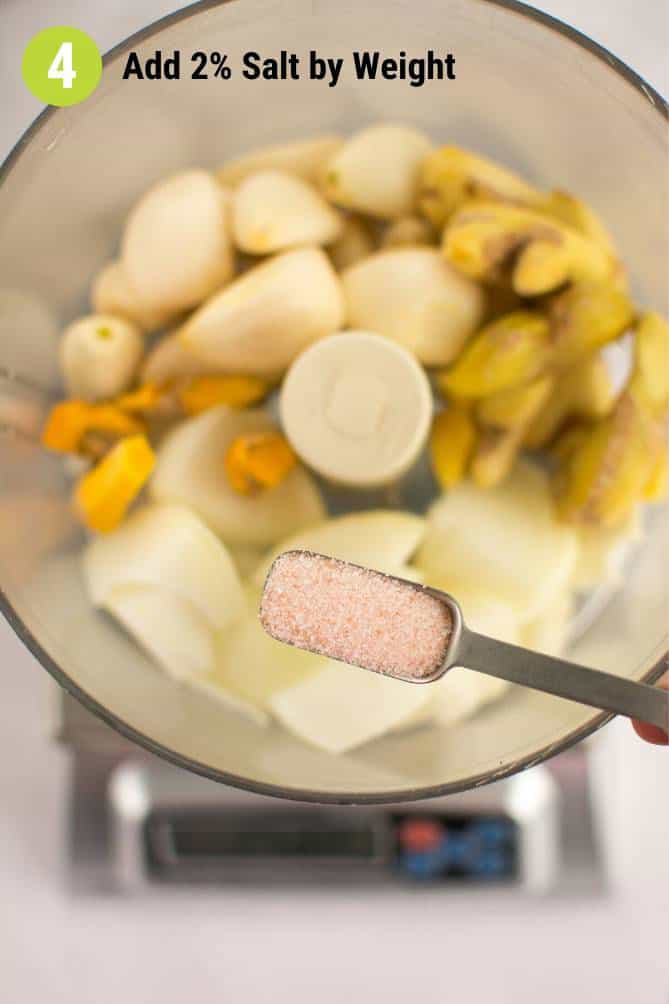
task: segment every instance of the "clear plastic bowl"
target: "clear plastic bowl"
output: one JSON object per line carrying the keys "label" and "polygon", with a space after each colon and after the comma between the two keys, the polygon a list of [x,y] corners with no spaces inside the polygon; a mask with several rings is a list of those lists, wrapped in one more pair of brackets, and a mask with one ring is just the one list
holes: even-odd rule
{"label": "clear plastic bowl", "polygon": [[[46,111],[23,137],[4,166],[0,191],[0,364],[13,374],[57,393],[56,344],[61,324],[86,309],[86,292],[92,275],[115,251],[124,214],[140,192],[161,176],[186,165],[212,166],[246,149],[328,130],[349,131],[378,119],[417,124],[440,141],[457,142],[494,156],[545,187],[563,186],[590,200],[608,222],[631,269],[636,299],[667,314],[669,183],[666,103],[647,85],[611,55],[558,22],[518,4],[484,0],[341,2],[318,0],[241,0],[220,4],[202,3],[157,23],[116,48],[106,59],[103,80],[94,95],[78,107]],[[264,731],[160,673],[112,623],[90,607],[83,593],[61,462],[34,445],[42,397],[10,379],[2,383],[0,419],[20,432],[0,437],[0,578],[4,614],[45,668],[87,707],[136,742],[175,763],[227,783],[277,795],[310,800],[372,802],[425,797],[478,785],[537,763],[596,729],[607,717],[573,703],[519,689],[475,717],[449,729],[430,728],[383,738],[347,756],[331,756],[307,747],[276,726]],[[571,651],[574,658],[636,679],[656,680],[666,662],[669,622],[669,510],[656,506],[649,515],[647,534],[618,594]],[[457,80],[412,87],[405,81],[356,82],[351,71],[351,51],[369,49],[416,56],[431,48],[456,53]],[[346,57],[346,69],[336,89],[314,81],[247,81],[241,75],[241,53],[252,50],[272,56],[281,50]],[[126,54],[132,47],[143,57],[182,51],[182,81],[122,81]],[[202,48],[229,53],[231,80],[190,81],[189,53]]]}

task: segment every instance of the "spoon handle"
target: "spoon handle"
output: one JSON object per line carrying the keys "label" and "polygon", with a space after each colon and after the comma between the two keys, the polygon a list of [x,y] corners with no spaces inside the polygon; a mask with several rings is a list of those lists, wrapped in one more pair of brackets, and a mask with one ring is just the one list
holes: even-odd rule
{"label": "spoon handle", "polygon": [[658,688],[529,650],[470,631],[463,625],[455,653],[450,661],[452,665],[457,665],[590,706],[653,724],[669,732],[669,692]]}

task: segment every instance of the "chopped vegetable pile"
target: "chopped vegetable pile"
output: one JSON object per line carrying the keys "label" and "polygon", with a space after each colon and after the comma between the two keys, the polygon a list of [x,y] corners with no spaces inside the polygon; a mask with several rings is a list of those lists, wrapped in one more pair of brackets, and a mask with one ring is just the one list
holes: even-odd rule
{"label": "chopped vegetable pile", "polygon": [[[166,671],[262,724],[274,716],[304,741],[341,753],[391,730],[428,721],[451,724],[504,692],[501,682],[460,669],[432,687],[413,688],[286,648],[264,636],[257,620],[258,593],[270,554],[289,547],[305,547],[448,589],[456,595],[474,629],[540,649],[563,650],[576,594],[619,577],[623,555],[639,534],[639,505],[666,496],[669,401],[669,324],[631,300],[625,269],[612,237],[594,209],[566,191],[542,191],[504,167],[455,146],[439,147],[415,128],[379,124],[345,138],[329,135],[260,150],[228,162],[216,173],[191,168],[162,180],[140,198],[125,221],[117,258],[102,269],[91,286],[92,313],[69,324],[59,346],[65,397],[50,412],[41,436],[45,449],[87,461],[73,489],[73,510],[92,536],[83,562],[93,603],[111,612]],[[391,403],[400,400],[415,424],[406,461],[428,452],[436,497],[425,518],[387,508],[327,518],[328,475],[354,490],[365,487],[365,473],[391,492],[398,479]],[[342,339],[332,352],[318,352],[324,368],[316,382],[306,363],[308,350],[330,336]],[[366,366],[369,334],[393,344],[395,353]],[[611,371],[611,345],[631,346],[623,377]],[[312,461],[319,448],[328,462]]]}

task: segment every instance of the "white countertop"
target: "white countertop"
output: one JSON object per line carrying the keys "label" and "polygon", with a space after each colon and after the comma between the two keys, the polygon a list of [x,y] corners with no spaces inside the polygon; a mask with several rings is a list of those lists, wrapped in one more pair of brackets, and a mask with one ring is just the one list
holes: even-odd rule
{"label": "white countertop", "polygon": [[[51,682],[3,622],[0,626],[0,655],[4,686],[0,712],[0,805],[0,999],[11,1004],[210,1004],[230,1001],[337,1004],[345,999],[385,1002],[494,1001],[498,1004],[667,1004],[669,1000],[669,852],[669,752],[636,742],[626,722],[615,722],[602,732],[595,752],[614,894],[601,900],[531,902],[478,896],[301,891],[175,891],[132,900],[111,897],[71,898],[63,882],[61,850],[66,753],[50,744],[45,727]],[[58,22],[89,30],[103,50],[174,7],[163,0],[4,0],[0,5],[0,84],[5,99],[0,119],[0,157],[40,109],[19,81],[22,46],[37,30]],[[665,0],[589,0],[553,0],[542,7],[594,36],[631,64],[664,93],[669,92],[669,15]]]}

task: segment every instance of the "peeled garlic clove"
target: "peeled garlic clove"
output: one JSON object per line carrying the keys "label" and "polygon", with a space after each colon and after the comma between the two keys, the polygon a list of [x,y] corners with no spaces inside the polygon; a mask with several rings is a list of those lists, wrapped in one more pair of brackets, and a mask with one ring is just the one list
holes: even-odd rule
{"label": "peeled garlic clove", "polygon": [[372,254],[376,248],[376,240],[371,226],[364,220],[355,216],[346,216],[343,220],[341,232],[337,239],[327,247],[327,252],[335,268],[339,272]]}
{"label": "peeled garlic clove", "polygon": [[342,225],[341,215],[329,206],[316,190],[305,182],[284,172],[268,170],[253,174],[239,185],[233,196],[233,232],[236,246],[249,254],[267,254],[302,245],[323,245],[332,243],[341,233]]}
{"label": "peeled garlic clove", "polygon": [[140,371],[140,379],[142,383],[164,384],[171,381],[202,376],[214,373],[216,368],[204,362],[182,343],[178,330],[165,335],[156,342],[144,358]]}
{"label": "peeled garlic clove", "polygon": [[186,170],[157,183],[141,198],[128,217],[121,244],[121,259],[124,271],[141,304],[148,309],[165,313],[186,311],[196,306],[230,280],[234,272],[234,257],[230,234],[230,194],[218,184],[212,175],[202,170]]}
{"label": "peeled garlic clove", "polygon": [[168,590],[153,586],[131,585],[112,589],[101,606],[112,614],[169,675],[179,680],[210,673],[214,667],[215,657],[214,635],[210,625],[192,605]]}
{"label": "peeled garlic clove", "polygon": [[251,175],[259,171],[270,170],[277,170],[290,173],[309,183],[317,184],[328,161],[344,142],[342,138],[336,135],[325,134],[305,140],[301,140],[286,144],[261,148],[248,154],[227,161],[217,173],[218,180],[224,185],[234,187]]}
{"label": "peeled garlic clove", "polygon": [[386,510],[372,510],[364,512],[357,512],[331,518],[283,540],[258,567],[253,577],[255,584],[262,586],[272,561],[283,551],[305,549],[385,572],[393,571],[409,560],[418,547],[425,531],[425,522],[423,518],[409,512]]}
{"label": "peeled garlic clove", "polygon": [[151,332],[161,329],[173,321],[177,315],[172,311],[146,308],[140,302],[135,291],[131,286],[120,261],[113,261],[103,268],[94,279],[91,288],[91,301],[94,311],[99,314],[110,314],[124,319],[137,325],[145,332]]}
{"label": "peeled garlic clove", "polygon": [[449,591],[453,582],[457,587],[468,586],[472,591],[484,582],[488,592],[516,610],[519,618],[529,620],[548,605],[552,597],[564,590],[571,577],[577,557],[578,539],[575,530],[557,522],[547,476],[532,464],[519,461],[511,474],[501,486],[485,491],[468,482],[458,484],[430,508],[426,535],[413,563],[425,573],[427,583],[442,583]]}
{"label": "peeled garlic clove", "polygon": [[235,411],[222,405],[181,423],[169,433],[158,450],[156,467],[149,486],[150,493],[157,500],[179,502],[193,509],[217,533],[233,545],[243,544],[263,547],[308,525],[319,522],[324,517],[324,507],[318,490],[310,474],[300,466],[296,466],[278,486],[251,496],[238,495],[229,483],[225,470],[225,458],[231,442],[239,436],[276,431],[276,427],[267,413],[261,410]]}
{"label": "peeled garlic clove", "polygon": [[426,220],[415,216],[405,216],[391,223],[386,230],[381,241],[381,248],[386,249],[409,246],[436,245],[437,241],[433,228]]}
{"label": "peeled garlic clove", "polygon": [[109,315],[90,315],[74,322],[65,329],[59,347],[60,366],[67,392],[72,397],[93,401],[114,397],[124,392],[132,382],[144,350],[144,341],[138,328],[131,323]]}
{"label": "peeled garlic clove", "polygon": [[423,133],[411,128],[392,125],[377,125],[359,131],[341,147],[328,162],[323,184],[326,196],[338,205],[384,219],[392,219],[413,213],[416,206],[420,168],[423,161],[432,149],[431,143]]}
{"label": "peeled garlic clove", "polygon": [[484,308],[484,296],[480,288],[455,272],[437,250],[426,248],[401,248],[375,254],[344,271],[341,276],[349,325],[377,332],[403,345],[427,366],[444,365],[452,361],[459,353],[468,337],[481,324]]}
{"label": "peeled garlic clove", "polygon": [[324,252],[313,247],[285,252],[247,272],[197,310],[181,329],[180,336],[184,347],[210,366],[232,373],[245,373],[261,376],[273,376],[284,370],[301,351],[314,341],[339,329],[344,322],[344,305],[340,282]]}
{"label": "peeled garlic clove", "polygon": [[429,703],[431,687],[408,686],[400,681],[354,668],[332,660],[326,660],[325,668],[292,686],[275,693],[270,700],[271,710],[283,725],[305,742],[331,753],[344,753],[401,726]]}
{"label": "peeled garlic clove", "polygon": [[221,630],[238,618],[244,609],[244,600],[240,581],[232,561],[223,544],[196,515],[184,506],[172,504],[154,504],[138,509],[116,530],[91,542],[83,554],[84,572],[92,602],[103,607],[114,589],[130,586],[139,586],[159,588],[167,591],[183,602],[191,604],[214,630]]}

